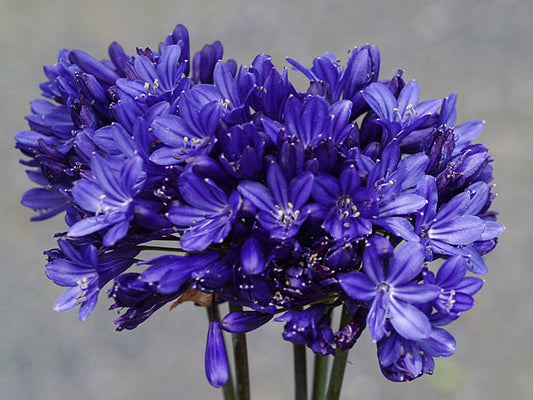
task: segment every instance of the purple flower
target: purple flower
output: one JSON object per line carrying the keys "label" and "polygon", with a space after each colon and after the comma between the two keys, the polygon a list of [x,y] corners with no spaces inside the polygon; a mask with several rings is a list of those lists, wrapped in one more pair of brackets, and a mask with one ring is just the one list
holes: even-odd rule
{"label": "purple flower", "polygon": [[372,222],[371,218],[377,214],[378,208],[378,196],[360,185],[359,173],[353,164],[342,171],[338,179],[329,174],[320,174],[315,178],[312,195],[316,202],[323,206],[325,214],[324,221],[321,226],[335,239],[340,239],[351,240],[361,236],[370,234],[372,231]]}
{"label": "purple flower", "polygon": [[142,159],[137,156],[116,166],[111,159],[103,159],[96,154],[91,160],[92,176],[79,181],[72,190],[73,199],[80,207],[91,215],[75,223],[69,230],[68,235],[72,237],[80,237],[108,228],[104,236],[104,245],[108,247],[112,246],[126,235],[130,224],[134,217],[134,197],[141,190],[144,177],[142,169]]}
{"label": "purple flower", "polygon": [[377,81],[380,67],[380,56],[377,46],[365,45],[358,49],[356,47],[352,53],[345,68],[339,66],[339,62],[334,55],[327,53],[313,60],[313,67],[307,68],[291,58],[287,58],[287,61],[306,76],[313,83],[325,85],[326,98],[331,103],[337,102],[343,93],[344,99],[351,100],[350,107],[353,107],[352,116],[357,117],[366,106],[364,101],[361,97],[361,90],[373,82]]}
{"label": "purple flower", "polygon": [[259,112],[263,112],[265,116],[277,121],[281,121],[286,100],[291,94],[295,95],[296,91],[288,79],[288,74],[287,69],[284,69],[282,75],[278,72],[271,60],[271,57],[265,54],[259,54],[253,61],[248,71],[255,76],[255,83],[256,87],[251,99],[252,107]]}
{"label": "purple flower", "polygon": [[153,264],[140,275],[140,280],[144,282],[149,283],[154,287],[157,293],[164,295],[169,295],[183,291],[189,285],[193,278],[193,274],[205,270],[209,270],[220,257],[220,253],[216,252],[204,252],[192,254],[187,256],[173,255],[167,255],[141,262],[140,264]]}
{"label": "purple flower", "polygon": [[362,92],[362,96],[379,118],[376,122],[384,127],[389,133],[392,138],[396,137],[400,142],[412,132],[423,124],[432,114],[436,112],[441,105],[442,101],[438,100],[429,100],[419,103],[420,94],[420,90],[417,82],[413,80],[406,84],[399,94],[397,100],[386,84],[379,82],[375,82],[371,84]]}
{"label": "purple flower", "polygon": [[219,161],[228,174],[236,178],[243,179],[251,179],[258,178],[263,166],[262,162],[269,139],[265,134],[259,131],[258,127],[254,124],[246,123],[247,124],[235,125],[228,130],[220,129],[217,135],[219,143],[222,148],[222,153],[219,157]]}
{"label": "purple flower", "polygon": [[47,277],[60,286],[70,287],[58,298],[54,306],[55,311],[68,311],[80,305],[79,318],[82,322],[93,312],[97,302],[97,298],[101,288],[117,275],[121,273],[134,263],[134,257],[140,252],[135,248],[127,248],[99,254],[94,246],[90,244],[83,245],[79,249],[65,240],[58,240],[60,252],[50,252],[49,257],[54,259],[47,264],[46,271]]}
{"label": "purple flower", "polygon": [[472,203],[473,193],[467,191],[459,194],[453,198],[447,203],[438,207],[438,198],[436,182],[432,176],[427,175],[418,184],[415,192],[428,200],[427,205],[418,212],[415,223],[415,231],[419,236],[426,250],[426,259],[432,260],[433,254],[456,255],[469,255],[461,246],[467,245],[481,238],[486,225],[479,217],[472,215],[465,215]]}
{"label": "purple flower", "polygon": [[170,221],[184,230],[180,243],[181,247],[187,251],[199,251],[204,250],[212,243],[221,243],[231,231],[233,221],[236,217],[241,204],[241,198],[238,192],[234,191],[229,197],[209,178],[202,179],[191,172],[184,172],[179,179],[178,186],[182,197],[189,204],[182,204],[172,207],[167,214]]}
{"label": "purple flower", "polygon": [[384,375],[391,381],[400,382],[410,381],[424,374],[433,374],[434,362],[433,357],[449,357],[455,353],[456,345],[455,338],[442,328],[433,328],[428,338],[417,341],[409,340],[392,331],[378,342],[378,357],[381,369]]}
{"label": "purple flower", "polygon": [[246,122],[249,118],[249,113],[248,100],[254,89],[254,76],[246,71],[241,67],[236,75],[231,72],[227,64],[220,60],[215,65],[213,76],[214,85],[202,84],[195,85],[190,92],[191,98],[201,107],[211,102],[215,101],[221,104],[221,117],[227,122],[231,124],[237,124]]}
{"label": "purple flower", "polygon": [[[401,69],[389,80],[378,80],[381,56],[376,46],[366,45],[353,49],[345,66],[328,52],[314,59],[309,69],[288,57],[288,61],[311,81],[301,92],[290,82],[287,69],[277,69],[269,55],[259,54],[249,66],[222,60],[224,46],[216,40],[191,56],[188,30],[180,24],[156,47],[138,48],[134,57],[127,54],[117,42],[109,45],[109,58],[101,61],[80,50],[60,50],[57,64],[45,67],[46,82],[40,85],[44,99],[32,100],[29,129],[15,134],[16,146],[27,159],[28,177],[39,186],[25,193],[21,203],[41,213],[34,220],[45,219],[64,211],[69,232],[60,234],[59,248],[48,251],[47,276],[67,289],[56,302],[58,312],[78,307],[81,320],[93,311],[100,291],[111,278],[115,282],[108,295],[115,301],[111,309],[125,310],[116,320],[117,330],[133,329],[171,301],[194,298],[212,307],[225,302],[252,309],[226,315],[221,324],[217,319],[210,323],[205,356],[206,374],[213,387],[225,386],[230,375],[221,329],[242,334],[264,325],[277,314],[284,313],[276,319],[285,323],[283,337],[323,355],[351,349],[366,326],[378,348],[378,358],[384,375],[394,381],[408,381],[433,370],[435,357],[452,355],[456,347],[453,337],[439,327],[448,324],[474,305],[473,295],[481,288],[483,281],[466,273],[485,274],[488,270],[482,257],[493,249],[504,227],[496,222],[496,213],[492,210],[492,160],[485,145],[472,143],[483,127],[483,121],[470,121],[457,126],[456,95],[420,102],[420,89],[416,81],[404,82]],[[351,318],[335,334],[331,329],[332,311],[343,303]],[[155,258],[137,252],[153,250],[174,251]],[[431,260],[443,258],[440,268],[431,268]],[[135,263],[137,271],[126,270]]]}
{"label": "purple flower", "polygon": [[440,293],[440,289],[434,285],[418,284],[417,277],[422,271],[424,259],[423,247],[419,243],[408,242],[401,245],[392,253],[392,248],[385,238],[373,236],[363,254],[363,270],[339,275],[339,284],[349,297],[354,299],[368,302],[369,310],[367,322],[373,342],[379,341],[386,333],[385,325],[388,319],[397,332],[406,339],[417,340],[427,339],[431,333],[431,324],[426,315],[415,306],[432,302]]}
{"label": "purple flower", "polygon": [[142,53],[131,61],[131,67],[128,71],[128,78],[121,78],[116,81],[117,87],[125,94],[129,96],[139,103],[144,103],[151,105],[159,101],[172,101],[173,97],[181,93],[186,87],[188,80],[182,77],[187,66],[187,62],[180,62],[181,58],[183,42],[178,45],[166,45],[156,62]]}
{"label": "purple flower", "polygon": [[238,189],[242,196],[248,199],[260,210],[257,215],[257,219],[261,226],[270,233],[272,238],[283,240],[290,238],[296,235],[298,230],[309,214],[310,208],[306,203],[310,195],[314,176],[309,172],[305,172],[288,182],[287,181],[280,167],[276,163],[272,163],[269,167],[267,174],[267,187],[255,181],[243,181],[239,184]]}
{"label": "purple flower", "polygon": [[[467,267],[467,263],[464,257],[458,256],[450,258],[443,263],[439,269],[436,275],[429,271],[424,276],[424,281],[428,283],[436,285],[442,289],[439,297],[434,300],[433,304],[437,311],[449,321],[458,318],[462,312],[466,311],[472,308],[474,304],[473,295],[480,290],[483,285],[483,281],[476,277],[466,277]],[[435,323],[435,317],[432,322]]]}
{"label": "purple flower", "polygon": [[348,124],[351,108],[351,102],[346,100],[340,101],[328,108],[328,104],[324,98],[320,96],[307,96],[303,104],[296,96],[290,96],[285,104],[285,109],[284,113],[286,128],[284,135],[287,137],[296,137],[302,143],[305,148],[318,146],[320,141],[328,139],[337,144],[343,141],[351,131],[354,125]]}
{"label": "purple flower", "polygon": [[155,118],[151,126],[154,134],[164,145],[156,149],[151,155],[150,160],[159,165],[170,165],[187,162],[193,157],[199,154],[208,154],[214,144],[215,138],[214,134],[222,112],[222,105],[217,101],[213,101],[206,104],[199,108],[192,101],[188,96],[183,95],[179,99],[178,103],[179,109],[179,115],[162,115]]}

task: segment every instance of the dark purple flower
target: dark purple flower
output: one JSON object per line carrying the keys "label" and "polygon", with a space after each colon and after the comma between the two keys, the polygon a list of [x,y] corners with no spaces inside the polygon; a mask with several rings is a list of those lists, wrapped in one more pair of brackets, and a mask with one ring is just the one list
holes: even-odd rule
{"label": "dark purple flower", "polygon": [[334,346],[335,342],[334,336],[330,326],[331,322],[331,318],[326,311],[326,307],[322,304],[316,304],[302,311],[289,311],[274,320],[280,322],[285,322],[283,335],[284,339],[296,344],[304,344],[311,348],[315,353],[323,355],[335,354]]}
{"label": "dark purple flower", "polygon": [[278,72],[271,60],[271,57],[265,54],[259,54],[253,61],[248,71],[255,76],[255,83],[256,87],[251,100],[252,106],[256,111],[261,112],[267,117],[277,121],[281,121],[286,100],[291,94],[295,95],[296,91],[288,79],[287,69],[284,69],[282,75]]}
{"label": "dark purple flower", "polygon": [[181,291],[188,286],[192,280],[194,272],[210,269],[215,262],[220,258],[220,253],[216,252],[202,252],[185,256],[175,255],[166,255],[150,260],[144,261],[139,264],[151,264],[151,266],[140,275],[140,280],[144,282],[149,283],[154,287],[157,293],[164,295],[170,295]]}
{"label": "dark purple flower", "polygon": [[155,63],[145,55],[141,54],[131,61],[132,64],[128,74],[128,78],[121,78],[116,81],[117,87],[125,94],[129,96],[139,103],[144,103],[151,105],[161,100],[172,101],[174,96],[178,95],[185,89],[189,79],[183,78],[187,63],[181,61],[182,45],[166,45]]}
{"label": "dark purple flower", "polygon": [[220,162],[228,174],[236,178],[243,179],[252,179],[257,178],[263,167],[263,157],[267,148],[267,143],[271,143],[264,133],[260,132],[258,127],[255,124],[247,123],[233,126],[229,130],[221,129],[217,132],[218,141],[222,149],[222,153],[219,157]]}
{"label": "dark purple flower", "polygon": [[202,49],[194,55],[192,62],[192,78],[195,83],[212,84],[213,82],[213,74],[216,63],[223,58],[223,46],[220,41],[216,41],[211,44],[206,44]]}
{"label": "dark purple flower", "polygon": [[246,122],[250,117],[248,104],[248,100],[254,89],[254,76],[246,71],[241,67],[235,76],[233,76],[227,64],[220,60],[215,65],[213,76],[214,85],[208,84],[199,84],[194,86],[189,93],[191,97],[199,107],[201,107],[211,102],[215,101],[221,104],[222,118],[227,122],[231,124],[237,124]]}
{"label": "dark purple flower", "polygon": [[320,142],[327,139],[331,140],[336,144],[342,142],[348,135],[354,126],[348,123],[350,118],[351,102],[346,100],[340,101],[329,107],[323,97],[319,96],[307,96],[303,104],[296,96],[290,96],[285,104],[284,116],[286,125],[284,135],[286,137],[296,137],[302,143],[305,148],[318,146]]}

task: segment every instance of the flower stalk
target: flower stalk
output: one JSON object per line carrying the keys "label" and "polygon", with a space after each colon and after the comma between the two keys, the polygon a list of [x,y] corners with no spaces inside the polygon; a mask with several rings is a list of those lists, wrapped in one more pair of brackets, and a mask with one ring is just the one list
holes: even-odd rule
{"label": "flower stalk", "polygon": [[[347,362],[348,350],[344,351],[337,350],[337,352],[333,362],[328,389],[326,397],[326,400],[338,400],[340,396],[346,364]],[[349,323],[351,318],[347,311],[346,305],[343,305],[340,324],[339,327],[341,328],[345,325]]]}
{"label": "flower stalk", "polygon": [[[248,357],[246,336],[245,333],[232,333],[232,339],[234,356],[236,380],[237,384],[237,400],[250,400],[250,383],[249,376]],[[229,307],[230,312],[242,312],[243,310],[242,306],[231,303],[230,302]]]}
{"label": "flower stalk", "polygon": [[307,379],[306,356],[306,349],[305,345],[301,344],[293,344],[294,371],[295,383],[295,400],[307,400]]}
{"label": "flower stalk", "polygon": [[313,384],[312,396],[312,400],[324,400],[327,386],[327,384],[329,357],[318,354],[315,354],[314,361],[314,372],[312,386]]}

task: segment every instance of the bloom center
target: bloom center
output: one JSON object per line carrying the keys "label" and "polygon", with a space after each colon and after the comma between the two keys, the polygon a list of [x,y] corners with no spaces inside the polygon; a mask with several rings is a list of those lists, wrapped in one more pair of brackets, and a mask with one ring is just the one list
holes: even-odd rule
{"label": "bloom center", "polygon": [[287,203],[288,208],[282,210],[280,206],[277,205],[275,206],[278,211],[278,219],[280,226],[283,226],[289,229],[300,214],[300,210],[295,210],[294,205],[290,202]]}
{"label": "bloom center", "polygon": [[360,216],[360,212],[358,211],[357,206],[352,200],[349,196],[342,196],[337,202],[337,206],[339,213],[339,221],[349,218],[356,218]]}

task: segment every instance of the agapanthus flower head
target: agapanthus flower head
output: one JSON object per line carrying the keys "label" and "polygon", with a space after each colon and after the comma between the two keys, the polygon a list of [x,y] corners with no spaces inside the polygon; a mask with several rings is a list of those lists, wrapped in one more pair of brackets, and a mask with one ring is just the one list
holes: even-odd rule
{"label": "agapanthus flower head", "polygon": [[[205,357],[207,380],[217,388],[229,380],[229,365],[223,341],[223,330],[242,335],[274,320],[284,322],[283,339],[327,356],[350,350],[366,327],[378,350],[378,357],[384,376],[394,381],[408,381],[434,370],[434,357],[453,355],[456,341],[443,327],[474,306],[474,295],[484,284],[475,274],[484,275],[489,271],[483,256],[493,250],[503,229],[493,212],[492,158],[484,144],[474,143],[485,123],[477,120],[457,125],[457,96],[453,93],[441,99],[422,100],[421,88],[415,80],[405,81],[402,69],[390,79],[379,78],[381,57],[377,47],[367,44],[353,50],[345,64],[328,52],[314,59],[310,68],[288,57],[288,63],[309,79],[309,87],[296,88],[289,78],[289,69],[275,66],[270,56],[260,53],[249,66],[224,57],[223,44],[217,40],[192,53],[187,29],[181,24],[155,48],[140,48],[129,56],[117,42],[109,46],[109,59],[99,60],[81,50],[60,50],[57,64],[43,68],[47,79],[40,87],[44,98],[30,102],[29,128],[14,135],[30,180],[38,186],[24,193],[21,204],[40,212],[33,220],[42,220],[64,212],[68,227],[58,237],[58,248],[48,251],[47,277],[67,289],[56,301],[55,310],[64,311],[78,307],[82,321],[93,311],[100,291],[113,279],[109,295],[120,314],[116,330],[133,330],[166,304],[173,308],[187,300],[211,309]],[[220,319],[215,311],[224,302],[243,308]],[[332,328],[333,315],[337,307],[343,307],[341,327]],[[167,253],[154,257],[153,249]]]}

